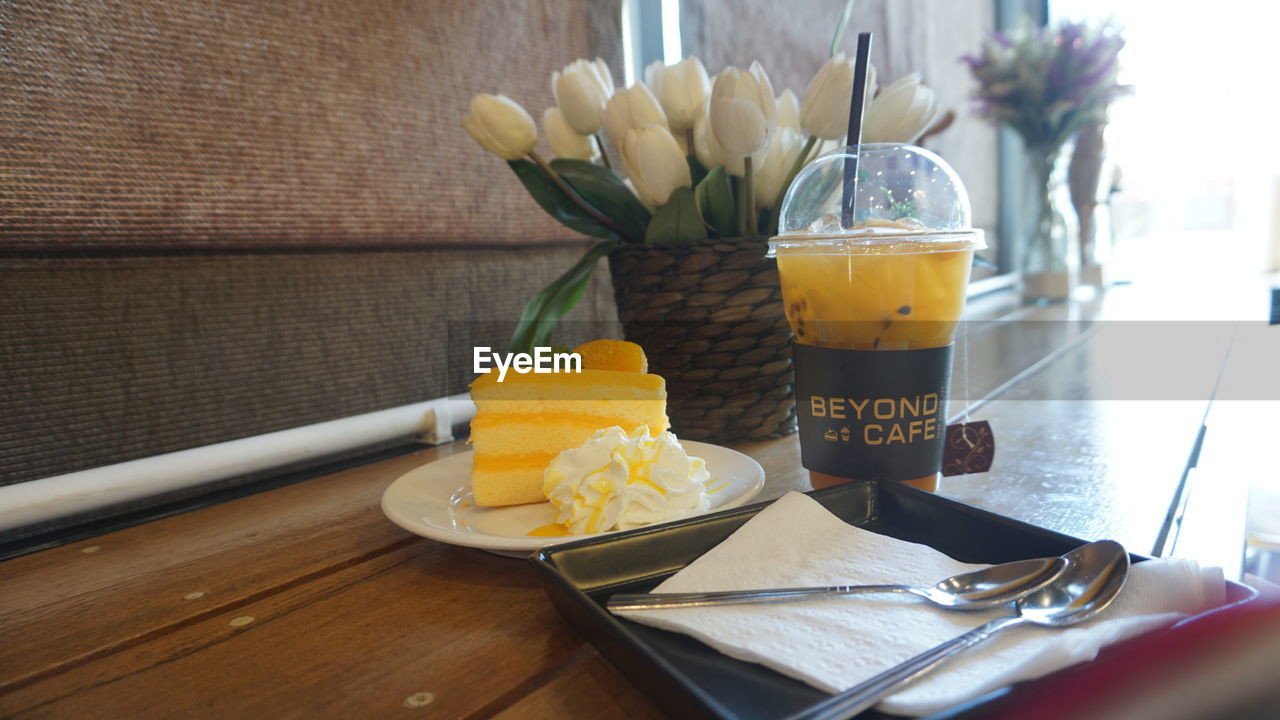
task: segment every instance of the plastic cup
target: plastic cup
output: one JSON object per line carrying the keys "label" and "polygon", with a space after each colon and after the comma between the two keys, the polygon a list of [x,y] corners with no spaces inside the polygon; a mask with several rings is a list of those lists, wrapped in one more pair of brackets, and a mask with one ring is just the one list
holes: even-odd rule
{"label": "plastic cup", "polygon": [[821,157],[802,171],[789,191],[780,214],[780,234],[771,240],[771,252],[777,258],[786,315],[795,336],[798,412],[801,428],[802,458],[815,489],[862,478],[895,480],[936,491],[941,456],[951,345],[962,314],[974,251],[984,246],[981,232],[970,228],[968,197],[951,167],[931,152],[908,145],[863,145],[852,228],[839,224],[847,149]]}

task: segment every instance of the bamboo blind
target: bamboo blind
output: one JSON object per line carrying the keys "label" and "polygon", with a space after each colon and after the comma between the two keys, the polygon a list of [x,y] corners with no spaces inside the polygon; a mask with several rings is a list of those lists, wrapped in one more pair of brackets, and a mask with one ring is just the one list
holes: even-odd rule
{"label": "bamboo blind", "polygon": [[391,247],[476,241],[518,243],[565,240],[566,232],[530,203],[503,162],[484,153],[459,126],[474,93],[502,92],[522,102],[535,117],[550,103],[549,73],[579,56],[619,56],[616,2],[537,0],[362,0],[358,2],[283,0],[279,2],[64,0],[0,3],[0,250],[46,251],[91,248],[168,248]]}

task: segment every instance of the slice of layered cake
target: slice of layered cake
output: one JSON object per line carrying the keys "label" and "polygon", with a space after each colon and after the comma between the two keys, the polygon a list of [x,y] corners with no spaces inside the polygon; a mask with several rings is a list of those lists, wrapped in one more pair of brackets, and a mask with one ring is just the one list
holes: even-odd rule
{"label": "slice of layered cake", "polygon": [[627,433],[644,424],[654,436],[667,428],[665,381],[659,376],[647,373],[647,363],[638,344],[604,340],[585,344],[574,351],[582,356],[582,372],[508,374],[500,383],[496,371],[480,376],[471,384],[471,397],[477,408],[471,424],[471,442],[474,450],[472,484],[474,502],[481,506],[509,505],[545,501],[542,474],[559,452],[579,446],[600,429],[618,425]]}

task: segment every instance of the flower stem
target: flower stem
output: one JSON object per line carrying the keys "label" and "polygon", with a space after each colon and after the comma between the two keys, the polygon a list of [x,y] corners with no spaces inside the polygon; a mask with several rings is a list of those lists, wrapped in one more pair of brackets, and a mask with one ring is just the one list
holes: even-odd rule
{"label": "flower stem", "polygon": [[612,170],[613,168],[601,136],[597,133],[596,135],[592,136],[599,150],[605,168]]}
{"label": "flower stem", "polygon": [[641,242],[641,240],[633,237],[613,221],[588,203],[539,155],[535,152],[531,151],[528,156],[543,170],[557,187],[576,205],[591,217],[603,226],[616,233],[628,242]]}
{"label": "flower stem", "polygon": [[744,176],[746,215],[747,228],[750,232],[744,231],[744,237],[751,237],[759,234],[758,221],[755,205],[754,190],[754,177],[752,157],[748,155],[744,159]]}
{"label": "flower stem", "polygon": [[807,157],[816,145],[818,140],[817,136],[810,136],[796,157],[781,187],[778,197],[774,200],[769,217],[766,231],[770,236],[777,235],[780,209],[782,201],[793,180],[805,163]]}

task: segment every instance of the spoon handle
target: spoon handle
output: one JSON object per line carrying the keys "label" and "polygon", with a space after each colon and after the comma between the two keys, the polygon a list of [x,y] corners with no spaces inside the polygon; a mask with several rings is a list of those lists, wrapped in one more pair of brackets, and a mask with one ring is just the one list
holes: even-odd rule
{"label": "spoon handle", "polygon": [[841,586],[786,588],[759,590],[674,593],[619,593],[610,597],[606,604],[607,609],[613,611],[705,606],[744,603],[767,603],[807,597],[828,597],[853,594],[895,592],[909,592],[913,589],[904,585],[858,585],[854,586]]}
{"label": "spoon handle", "polygon": [[947,641],[834,696],[790,716],[784,720],[845,720],[872,706],[885,697],[904,687],[953,656],[982,642],[996,632],[1024,621],[1021,616],[1011,616],[994,620]]}

